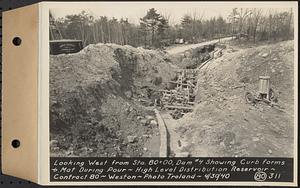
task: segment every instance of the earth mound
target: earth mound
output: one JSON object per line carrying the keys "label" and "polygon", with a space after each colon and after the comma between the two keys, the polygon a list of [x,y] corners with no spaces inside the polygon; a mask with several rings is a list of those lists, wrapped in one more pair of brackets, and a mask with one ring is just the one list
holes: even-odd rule
{"label": "earth mound", "polygon": [[[183,141],[189,142],[185,148],[192,156],[225,157],[257,157],[280,156],[293,157],[294,131],[294,89],[294,41],[286,41],[278,43],[242,49],[235,46],[230,46],[225,49],[222,57],[214,60],[206,65],[200,70],[198,78],[198,90],[196,98],[197,104],[193,113],[187,114],[177,121],[179,125],[177,130],[181,136]],[[254,94],[258,91],[259,76],[270,76],[270,83],[276,97],[277,103],[274,107],[262,102],[255,104],[248,104],[245,100],[245,93],[250,92]]]}
{"label": "earth mound", "polygon": [[145,149],[143,146],[147,140],[158,133],[157,124],[152,108],[155,102],[159,97],[158,89],[165,87],[167,81],[174,77],[174,71],[176,67],[165,61],[166,55],[162,52],[112,44],[94,44],[88,46],[78,53],[74,54],[65,54],[50,57],[50,126],[51,154],[54,156],[86,156],[109,157],[120,156],[124,157],[137,156],[142,156]]}

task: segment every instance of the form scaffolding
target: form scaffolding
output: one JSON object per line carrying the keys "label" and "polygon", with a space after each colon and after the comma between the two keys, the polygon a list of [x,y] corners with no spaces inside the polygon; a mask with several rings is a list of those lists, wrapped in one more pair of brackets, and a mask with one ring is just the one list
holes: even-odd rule
{"label": "form scaffolding", "polygon": [[174,87],[169,90],[161,90],[162,94],[161,100],[163,108],[169,110],[174,110],[177,115],[175,116],[180,116],[187,112],[188,112],[192,111],[195,99],[195,92],[197,85],[197,81],[196,77],[197,75],[197,71],[192,69],[182,69],[177,72],[176,80],[174,81],[170,81],[169,83],[174,86]]}

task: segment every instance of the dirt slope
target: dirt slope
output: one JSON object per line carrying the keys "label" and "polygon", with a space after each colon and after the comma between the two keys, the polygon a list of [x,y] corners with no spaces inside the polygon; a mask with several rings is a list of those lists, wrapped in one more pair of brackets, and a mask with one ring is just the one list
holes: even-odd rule
{"label": "dirt slope", "polygon": [[[293,120],[294,108],[293,104],[294,94],[293,88],[294,78],[293,66],[294,58],[293,41],[287,41],[274,44],[250,48],[241,49],[238,47],[229,47],[225,50],[222,57],[214,60],[202,68],[199,75],[198,80],[197,104],[193,113],[187,114],[181,119],[178,120],[178,124],[177,131],[183,141],[189,141],[184,150],[190,152],[191,156],[233,156],[237,157],[246,156],[280,156],[289,157],[293,156],[293,135],[294,125]],[[278,104],[282,109],[275,108],[262,103],[254,105],[246,104],[244,97],[246,90],[255,93],[258,89],[258,76],[270,75],[271,87],[275,92],[278,99]]]}
{"label": "dirt slope", "polygon": [[50,124],[51,154],[58,156],[140,156],[148,149],[143,146],[148,142],[151,137],[157,135],[158,131],[154,114],[151,109],[154,99],[158,97],[155,91],[160,88],[164,87],[165,81],[170,80],[173,75],[173,66],[164,60],[166,56],[162,53],[155,51],[134,48],[130,46],[122,46],[111,44],[98,44],[94,45],[90,45],[77,54],[51,56],[50,61]]}

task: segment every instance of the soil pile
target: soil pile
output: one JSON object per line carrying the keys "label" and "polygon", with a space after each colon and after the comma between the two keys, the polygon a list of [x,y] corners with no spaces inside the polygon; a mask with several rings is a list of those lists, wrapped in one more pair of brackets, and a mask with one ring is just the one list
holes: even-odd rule
{"label": "soil pile", "polygon": [[[259,156],[264,157],[271,156],[275,157],[280,156],[290,157],[293,156],[293,139],[294,121],[293,117],[294,111],[294,49],[293,47],[294,41],[287,41],[274,44],[260,46],[253,48],[240,49],[237,47],[231,46],[224,50],[223,56],[214,60],[206,65],[200,70],[198,80],[198,87],[196,99],[197,103],[194,112],[186,115],[177,121],[180,126],[176,129],[181,136],[181,139],[188,142],[185,149],[193,156],[240,157]],[[245,103],[245,94],[247,91],[251,92],[255,95],[258,90],[258,84],[259,76],[270,76],[271,87],[275,92],[280,108],[270,106],[262,102],[253,105]]]}
{"label": "soil pile", "polygon": [[80,52],[75,54],[52,56],[50,58],[50,126],[51,154],[55,156],[121,156],[125,157],[134,156],[142,156],[144,151],[148,149],[143,147],[150,137],[158,133],[154,112],[153,114],[151,107],[159,96],[156,91],[160,88],[164,88],[167,81],[174,77],[174,71],[175,67],[165,61],[166,57],[162,52],[112,44],[97,44],[88,46]]}

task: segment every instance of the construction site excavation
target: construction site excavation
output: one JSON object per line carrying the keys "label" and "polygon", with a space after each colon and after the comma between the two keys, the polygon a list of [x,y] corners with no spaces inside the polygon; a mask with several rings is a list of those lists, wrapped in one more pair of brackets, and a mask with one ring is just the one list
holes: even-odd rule
{"label": "construction site excavation", "polygon": [[[136,23],[124,18],[116,18],[110,15],[98,15],[84,10],[74,13],[67,12],[63,14],[55,9],[51,10],[49,15],[50,53],[49,87],[50,91],[50,155],[54,157],[292,157],[294,153],[294,109],[295,105],[294,54],[293,22],[289,19],[294,15],[287,10],[271,13],[275,15],[265,17],[256,11],[269,12],[263,9],[234,9],[222,16],[207,18],[193,17],[188,14],[184,15],[174,24],[156,8],[150,8]],[[277,28],[264,27],[275,16],[282,16],[281,22],[277,24]]]}

